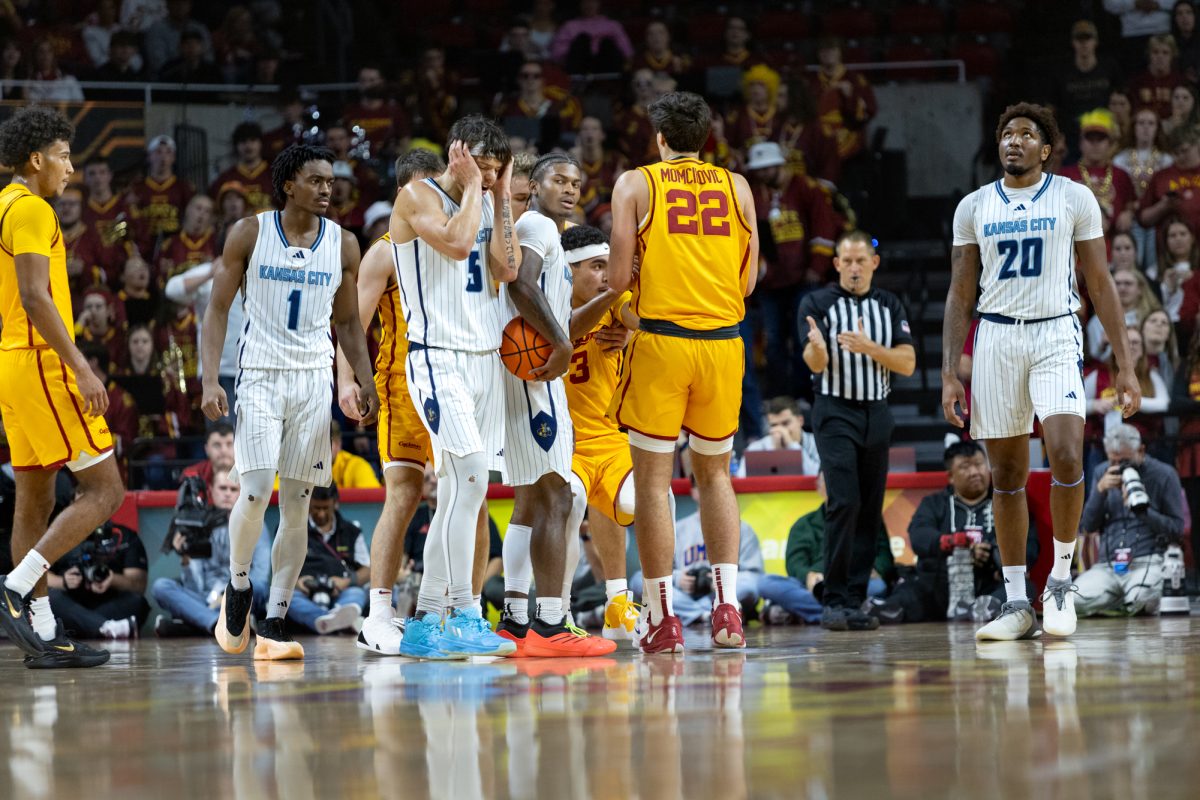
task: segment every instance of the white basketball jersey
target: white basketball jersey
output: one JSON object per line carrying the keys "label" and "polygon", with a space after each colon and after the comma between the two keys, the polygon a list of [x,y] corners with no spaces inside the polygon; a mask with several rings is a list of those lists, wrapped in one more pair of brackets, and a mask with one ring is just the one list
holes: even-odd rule
{"label": "white basketball jersey", "polygon": [[282,228],[281,211],[268,211],[258,214],[259,232],[246,272],[244,290],[245,327],[240,338],[238,361],[239,369],[309,369],[330,368],[334,355],[331,326],[333,300],[342,278],[342,227],[328,220],[319,217],[320,227],[311,247],[299,247],[288,242]]}
{"label": "white basketball jersey", "polygon": [[[493,286],[488,267],[488,251],[493,229],[493,207],[490,193],[484,193],[480,228],[474,245],[467,259],[457,260],[441,253],[419,238],[403,244],[393,244],[401,302],[408,328],[408,340],[413,343],[445,349],[475,352],[499,349],[503,324],[500,318],[500,298]],[[460,212],[460,206],[432,179],[425,179],[442,198],[444,212],[450,217]]]}
{"label": "white basketball jersey", "polygon": [[[539,212],[531,209],[522,215],[515,226],[520,246],[531,250],[543,259],[542,268],[538,283],[547,300],[556,320],[569,337],[573,276],[561,244],[561,236],[554,222]],[[507,315],[506,322],[518,313],[505,285],[504,290]]]}
{"label": "white basketball jersey", "polygon": [[1057,317],[1078,311],[1080,303],[1075,276],[1075,242],[1103,237],[1100,207],[1088,187],[1048,172],[1040,183],[1024,189],[1007,188],[1000,179],[964,197],[954,215],[953,245],[978,244],[981,260],[979,311],[1027,320]]}

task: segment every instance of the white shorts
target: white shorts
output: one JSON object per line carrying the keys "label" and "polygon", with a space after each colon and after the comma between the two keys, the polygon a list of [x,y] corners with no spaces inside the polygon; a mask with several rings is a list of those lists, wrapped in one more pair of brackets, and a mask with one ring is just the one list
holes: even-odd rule
{"label": "white shorts", "polygon": [[504,405],[501,374],[504,370],[496,351],[474,352],[410,346],[406,361],[406,372],[410,398],[430,435],[435,467],[440,472],[445,452],[461,457],[478,452],[487,453],[489,470],[503,471]]}
{"label": "white shorts", "polygon": [[1083,378],[1083,334],[1077,315],[1071,314],[1043,322],[1007,324],[981,319],[976,332],[972,372],[970,422],[970,435],[976,439],[999,439],[1031,434],[1035,415],[1042,421],[1056,414],[1072,414],[1085,419],[1086,411]]}
{"label": "white shorts", "polygon": [[556,473],[569,483],[574,445],[573,425],[568,410],[564,384],[561,378],[549,382],[523,381],[504,369],[504,378],[506,414],[505,423],[505,482],[512,486],[531,485],[547,473]]}
{"label": "white shorts", "polygon": [[332,455],[330,429],[334,394],[332,370],[328,369],[287,370],[243,369],[238,376],[236,386],[237,424],[235,436],[235,466],[240,474],[267,468],[281,477],[326,487],[331,481]]}

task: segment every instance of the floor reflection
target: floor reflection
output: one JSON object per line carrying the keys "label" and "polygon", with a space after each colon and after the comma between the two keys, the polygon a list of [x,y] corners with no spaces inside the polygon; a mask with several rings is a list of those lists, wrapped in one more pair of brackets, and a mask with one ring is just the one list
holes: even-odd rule
{"label": "floor reflection", "polygon": [[6,722],[0,733],[0,797],[22,800],[82,792],[91,797],[398,798],[793,798],[865,797],[1146,798],[1195,797],[1200,775],[1194,744],[1200,653],[1200,624],[1185,619],[1086,622],[1073,639],[976,645],[969,626],[915,626],[855,636],[804,629],[759,629],[746,653],[712,653],[698,640],[688,656],[644,658],[620,651],[609,659],[437,664],[367,658],[346,639],[307,640],[305,663],[261,664],[226,657],[207,642],[142,642],[115,653],[112,666],[82,673],[25,672],[8,646],[0,650],[0,690]]}

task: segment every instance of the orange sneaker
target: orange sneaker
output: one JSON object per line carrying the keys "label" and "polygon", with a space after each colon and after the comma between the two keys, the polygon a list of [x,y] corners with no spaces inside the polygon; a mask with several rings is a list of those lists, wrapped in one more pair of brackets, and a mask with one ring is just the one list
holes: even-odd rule
{"label": "orange sneaker", "polygon": [[745,639],[740,611],[730,603],[722,603],[715,608],[712,615],[712,640],[715,647],[734,649],[745,647]]}
{"label": "orange sneaker", "polygon": [[286,635],[283,618],[268,618],[261,623],[258,628],[253,655],[254,660],[265,660],[274,661],[304,659],[303,646]]}
{"label": "orange sneaker", "polygon": [[496,630],[497,635],[515,643],[516,651],[506,657],[513,658],[520,658],[525,656],[524,648],[530,625],[528,623],[522,624],[517,622],[506,614],[502,614],[501,618]]}
{"label": "orange sneaker", "polygon": [[592,657],[608,655],[616,650],[617,642],[591,636],[581,629],[563,624],[551,626],[535,618],[530,624],[525,640],[523,654],[527,657]]}

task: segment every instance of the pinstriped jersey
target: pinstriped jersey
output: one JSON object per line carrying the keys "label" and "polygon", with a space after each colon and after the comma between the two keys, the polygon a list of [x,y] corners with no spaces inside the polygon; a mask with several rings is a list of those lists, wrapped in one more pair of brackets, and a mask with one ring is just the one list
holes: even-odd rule
{"label": "pinstriped jersey", "polygon": [[280,211],[267,211],[257,215],[259,226],[258,236],[246,272],[244,290],[245,325],[240,339],[238,363],[240,369],[310,369],[327,368],[333,363],[334,349],[330,329],[334,296],[342,278],[342,227],[320,217],[318,232],[310,248],[288,243],[283,229]]}
{"label": "pinstriped jersey", "polygon": [[[401,302],[408,327],[408,342],[445,349],[474,352],[499,349],[503,324],[499,294],[493,288],[487,261],[493,229],[493,208],[491,194],[484,192],[480,228],[468,259],[458,260],[442,254],[419,238],[403,244],[393,244]],[[423,181],[439,194],[447,217],[459,213],[461,207],[431,178]]]}
{"label": "pinstriped jersey", "polygon": [[1075,242],[1103,237],[1100,208],[1090,188],[1047,172],[1040,183],[1027,188],[1015,189],[1003,185],[1002,179],[986,185],[962,199],[954,216],[953,245],[979,245],[981,264],[979,312],[998,314],[1018,319],[1039,319],[1062,316],[1081,308],[1075,275]]}
{"label": "pinstriped jersey", "polygon": [[380,322],[380,337],[378,353],[375,362],[375,371],[380,372],[404,374],[404,363],[408,348],[407,337],[407,326],[401,306],[400,292],[394,276],[395,266],[395,249],[391,247],[390,234],[386,233],[376,242],[383,242],[383,246],[387,246],[393,258],[393,276],[378,303],[377,309]]}
{"label": "pinstriped jersey", "polygon": [[[569,336],[573,275],[561,244],[561,237],[553,220],[537,211],[532,209],[525,212],[516,223],[515,228],[521,247],[530,250],[542,259],[542,270],[537,283],[546,297],[556,322]],[[506,284],[502,291],[505,297],[505,310],[509,318],[518,315]]]}

